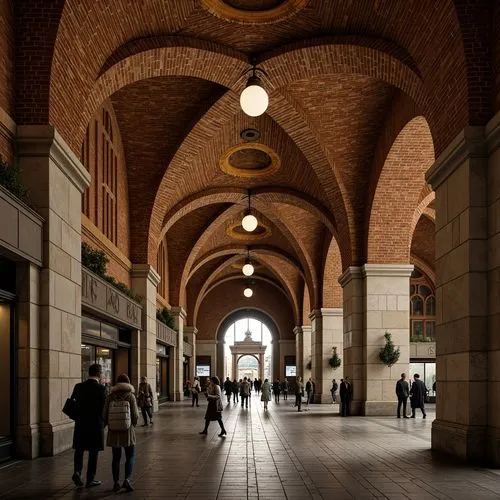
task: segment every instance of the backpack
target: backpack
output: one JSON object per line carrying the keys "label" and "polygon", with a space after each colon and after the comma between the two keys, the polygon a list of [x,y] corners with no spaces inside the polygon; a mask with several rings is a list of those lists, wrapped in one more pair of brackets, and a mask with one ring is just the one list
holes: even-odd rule
{"label": "backpack", "polygon": [[109,430],[114,431],[125,431],[131,428],[131,412],[130,405],[129,401],[123,400],[114,400],[109,403],[108,416],[108,424]]}

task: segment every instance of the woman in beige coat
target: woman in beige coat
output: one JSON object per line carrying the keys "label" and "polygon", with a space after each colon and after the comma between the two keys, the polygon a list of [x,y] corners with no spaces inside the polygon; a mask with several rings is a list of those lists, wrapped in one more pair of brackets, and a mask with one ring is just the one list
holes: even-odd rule
{"label": "woman in beige coat", "polygon": [[[112,387],[105,404],[104,411],[104,423],[108,426],[107,445],[112,447],[112,471],[114,483],[113,491],[119,491],[122,487],[128,491],[134,491],[130,481],[135,461],[135,446],[136,442],[135,427],[138,421],[139,415],[138,407],[134,393],[134,389],[130,382],[129,377],[125,374],[121,374],[117,379],[117,384]],[[125,479],[121,487],[119,482],[122,447],[125,449]],[[128,402],[128,409],[118,414],[114,411],[117,406],[121,409],[127,406],[125,402]],[[111,427],[129,427],[122,430],[116,430],[110,429],[110,420],[117,419],[111,423]],[[114,408],[110,411],[110,405]],[[117,401],[117,404],[111,404]]]}

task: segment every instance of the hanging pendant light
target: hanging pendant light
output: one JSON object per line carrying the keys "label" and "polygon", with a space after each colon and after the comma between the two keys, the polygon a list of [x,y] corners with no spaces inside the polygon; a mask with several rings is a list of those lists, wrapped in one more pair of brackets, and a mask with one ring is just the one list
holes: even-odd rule
{"label": "hanging pendant light", "polygon": [[254,271],[254,266],[250,263],[249,249],[247,249],[247,258],[245,264],[243,265],[242,270],[243,274],[248,277],[249,276],[253,275]]}
{"label": "hanging pendant light", "polygon": [[245,288],[243,293],[246,298],[248,298],[252,297],[253,293],[253,291],[250,287],[246,287],[248,288]]}
{"label": "hanging pendant light", "polygon": [[266,75],[264,71],[258,68],[254,64],[251,70],[253,75],[248,78],[246,87],[240,95],[240,105],[243,112],[249,116],[254,117],[261,116],[267,109],[269,102],[269,98],[265,89],[263,88],[261,79],[256,75],[256,71],[260,71]]}
{"label": "hanging pendant light", "polygon": [[252,232],[256,229],[258,225],[258,221],[256,217],[251,213],[251,198],[250,189],[248,192],[248,209],[245,216],[243,218],[241,224],[244,230],[248,232]]}

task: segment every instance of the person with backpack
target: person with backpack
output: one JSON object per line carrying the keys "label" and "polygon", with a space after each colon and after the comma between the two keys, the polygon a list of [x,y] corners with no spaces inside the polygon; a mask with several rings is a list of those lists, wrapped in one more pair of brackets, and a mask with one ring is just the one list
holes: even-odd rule
{"label": "person with backpack", "polygon": [[[134,389],[130,382],[129,378],[125,373],[118,376],[116,385],[112,387],[110,393],[107,398],[103,414],[104,422],[108,427],[108,432],[106,444],[112,448],[112,472],[114,484],[113,491],[117,492],[122,488],[130,492],[134,490],[130,481],[135,460],[135,446],[136,442],[135,429],[138,421],[139,415],[138,407],[134,393]],[[125,477],[122,486],[119,482],[122,447],[125,449]]]}
{"label": "person with backpack", "polygon": [[148,417],[151,425],[153,425],[152,409],[153,405],[153,394],[151,386],[147,381],[146,377],[141,377],[141,383],[139,384],[138,395],[138,405],[141,409],[142,417],[143,415],[144,422],[143,426],[148,426]]}

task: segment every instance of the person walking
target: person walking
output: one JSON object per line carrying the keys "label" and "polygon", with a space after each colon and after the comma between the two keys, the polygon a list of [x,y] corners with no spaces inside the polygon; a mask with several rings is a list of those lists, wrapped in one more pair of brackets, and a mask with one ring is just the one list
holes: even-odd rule
{"label": "person walking", "polygon": [[241,406],[243,409],[244,405],[247,409],[248,407],[248,402],[250,390],[250,385],[246,377],[245,376],[240,386]]}
{"label": "person walking", "polygon": [[89,367],[88,379],[84,382],[75,385],[71,398],[75,401],[76,411],[73,439],[74,459],[74,471],[72,479],[76,486],[80,488],[84,486],[81,476],[83,467],[84,451],[88,451],[88,458],[86,480],[86,488],[102,485],[101,481],[95,479],[99,451],[104,450],[104,427],[103,412],[106,399],[106,388],[100,382],[102,367],[98,364],[94,364]]}
{"label": "person walking", "polygon": [[288,392],[290,388],[290,385],[287,379],[288,378],[285,378],[282,383],[283,399],[286,400],[287,400]]}
{"label": "person walking", "polygon": [[[135,447],[136,441],[135,428],[138,422],[139,414],[138,407],[134,393],[135,391],[133,387],[130,383],[129,377],[125,374],[121,374],[117,379],[116,385],[111,388],[110,393],[107,398],[104,410],[104,424],[108,426],[108,431],[106,445],[112,447],[112,472],[114,484],[113,491],[117,492],[122,488],[130,492],[134,490],[131,482],[131,478],[135,461]],[[120,475],[120,464],[123,446],[125,453],[125,475],[123,484],[121,486],[119,481]]]}
{"label": "person walking", "polygon": [[261,388],[261,401],[264,402],[264,410],[268,411],[268,402],[270,401],[271,397],[271,386],[268,379],[265,379],[263,384]]}
{"label": "person walking", "polygon": [[206,435],[211,421],[217,421],[219,424],[221,432],[217,436],[222,437],[227,434],[222,421],[222,413],[223,409],[222,400],[222,393],[220,385],[220,381],[218,377],[212,376],[205,392],[208,402],[205,418],[205,427],[199,434]]}
{"label": "person walking", "polygon": [[231,401],[232,389],[232,385],[231,381],[228,376],[225,381],[223,386],[225,394],[227,398],[227,402],[229,405]]}
{"label": "person walking", "polygon": [[312,401],[313,389],[313,385],[312,378],[309,378],[306,384],[305,389],[307,397],[306,402],[306,407],[308,408],[311,401]]}
{"label": "person walking", "polygon": [[275,403],[279,403],[280,397],[281,388],[281,384],[279,378],[277,378],[273,383],[272,388],[273,390]]}
{"label": "person walking", "polygon": [[427,389],[423,381],[420,380],[419,374],[414,374],[414,380],[412,384],[410,392],[412,413],[411,418],[416,418],[416,409],[419,407],[422,413],[422,418],[425,419],[426,418],[425,403],[425,398],[427,393]]}
{"label": "person walking", "polygon": [[349,377],[345,377],[345,379],[341,379],[340,389],[341,407],[341,416],[345,417],[350,415],[350,404],[352,397],[352,387],[349,381]]}
{"label": "person walking", "polygon": [[139,386],[138,391],[138,404],[141,409],[142,414],[144,422],[143,426],[148,426],[148,416],[149,418],[149,422],[152,426],[153,424],[152,410],[153,406],[153,394],[151,386],[147,381],[146,377],[141,377]]}
{"label": "person walking", "polygon": [[231,386],[232,390],[233,398],[233,403],[238,403],[239,401],[238,395],[239,393],[239,384],[237,380],[235,379],[234,379]]}
{"label": "person walking", "polygon": [[302,397],[304,394],[304,385],[302,382],[302,378],[299,376],[297,376],[295,390],[296,401],[295,406],[299,407],[298,408],[298,412],[302,412],[301,406],[302,404]]}
{"label": "person walking", "polygon": [[338,384],[336,381],[336,379],[333,379],[332,382],[331,395],[332,393],[332,403],[336,403],[337,398]]}
{"label": "person walking", "polygon": [[409,395],[409,384],[406,380],[406,374],[402,372],[401,377],[396,384],[396,394],[398,399],[397,414],[397,418],[401,418],[401,406],[403,406],[403,418],[408,418],[407,413],[407,402]]}
{"label": "person walking", "polygon": [[198,376],[195,376],[191,387],[192,403],[192,407],[194,407],[196,403],[196,407],[199,407],[199,394],[201,391],[201,387],[200,383],[199,378]]}

